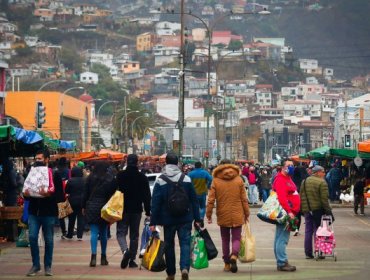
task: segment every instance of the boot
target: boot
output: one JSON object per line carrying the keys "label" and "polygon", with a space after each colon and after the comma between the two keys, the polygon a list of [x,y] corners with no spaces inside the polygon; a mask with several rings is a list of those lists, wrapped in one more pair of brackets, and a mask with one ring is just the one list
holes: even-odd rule
{"label": "boot", "polygon": [[230,270],[232,273],[236,273],[238,269],[237,264],[237,256],[235,255],[231,255],[230,260]]}
{"label": "boot", "polygon": [[107,255],[103,254],[101,256],[101,265],[104,266],[108,265],[109,263],[107,260],[106,256]]}
{"label": "boot", "polygon": [[90,268],[91,267],[95,267],[96,265],[96,254],[91,254]]}

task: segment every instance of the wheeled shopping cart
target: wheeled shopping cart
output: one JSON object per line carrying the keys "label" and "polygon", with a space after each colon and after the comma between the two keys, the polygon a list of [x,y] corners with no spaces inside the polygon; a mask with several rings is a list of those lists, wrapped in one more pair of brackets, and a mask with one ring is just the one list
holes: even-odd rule
{"label": "wheeled shopping cart", "polygon": [[318,262],[319,259],[323,259],[326,257],[333,257],[335,262],[336,260],[337,262],[337,255],[335,249],[336,245],[336,241],[334,235],[333,221],[332,216],[328,215],[323,215],[321,219],[321,224],[319,228],[317,229],[315,239],[315,257]]}

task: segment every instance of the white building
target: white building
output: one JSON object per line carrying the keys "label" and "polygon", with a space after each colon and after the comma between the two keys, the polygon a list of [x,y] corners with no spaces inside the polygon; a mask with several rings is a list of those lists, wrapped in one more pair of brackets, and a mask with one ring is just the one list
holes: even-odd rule
{"label": "white building", "polygon": [[177,32],[181,30],[181,24],[176,22],[172,22],[164,21],[162,22],[158,22],[155,27],[156,31],[156,34],[160,36],[165,35],[173,35]]}
{"label": "white building", "polygon": [[290,119],[291,117],[304,118],[305,120],[315,118],[321,118],[321,114],[322,106],[321,100],[297,100],[295,101],[288,101],[283,104],[284,119]]}
{"label": "white building", "polygon": [[88,84],[98,84],[99,78],[98,80],[98,75],[97,73],[89,72],[82,72],[80,76],[80,82]]}
{"label": "white building", "polygon": [[321,75],[322,73],[322,69],[318,64],[318,60],[314,59],[299,59],[299,65],[301,70],[305,73],[310,74],[314,74]]}
{"label": "white building", "polygon": [[153,51],[155,58],[155,66],[161,66],[174,62],[178,57],[180,53],[180,51],[178,47],[165,47],[162,45],[158,45],[154,46]]}

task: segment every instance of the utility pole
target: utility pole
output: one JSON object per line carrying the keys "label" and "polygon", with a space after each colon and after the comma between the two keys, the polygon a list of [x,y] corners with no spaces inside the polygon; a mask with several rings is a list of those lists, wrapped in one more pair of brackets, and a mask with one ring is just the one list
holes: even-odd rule
{"label": "utility pole", "polygon": [[179,75],[180,80],[179,99],[179,106],[178,110],[179,116],[178,115],[179,123],[178,122],[179,130],[179,141],[178,154],[179,158],[182,158],[183,144],[183,132],[185,123],[184,118],[184,105],[185,99],[184,101],[185,89],[185,71],[184,59],[185,55],[184,40],[184,0],[181,0],[180,23],[181,21],[180,39],[181,37],[180,54],[180,68]]}

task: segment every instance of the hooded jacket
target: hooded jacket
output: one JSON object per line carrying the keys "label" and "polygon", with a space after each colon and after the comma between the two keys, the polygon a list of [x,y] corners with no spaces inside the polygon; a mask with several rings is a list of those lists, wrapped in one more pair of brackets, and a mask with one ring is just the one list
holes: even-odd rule
{"label": "hooded jacket", "polygon": [[[152,206],[151,225],[162,225],[166,226],[175,225],[179,225],[189,223],[200,220],[199,206],[197,198],[191,179],[187,176],[185,176],[181,185],[186,190],[189,200],[189,207],[190,211],[182,217],[176,217],[172,216],[168,207],[168,201],[169,189],[173,186],[168,184],[164,180],[159,177],[156,181],[154,186],[152,198]],[[171,164],[167,164],[164,168],[162,174],[169,178],[172,182],[178,182],[180,178],[182,173],[178,166]]]}
{"label": "hooded jacket", "polygon": [[280,204],[284,209],[288,213],[292,213],[296,215],[300,212],[300,197],[296,186],[293,181],[291,177],[287,175],[285,175],[281,172],[279,172],[276,177],[273,184],[273,189],[277,194],[278,199]]}
{"label": "hooded jacket", "polygon": [[74,210],[81,209],[82,207],[83,198],[85,185],[85,179],[83,176],[83,171],[82,169],[78,167],[74,167],[71,171],[71,177],[68,181],[66,185],[66,192],[69,196],[68,199],[73,209]]}
{"label": "hooded jacket", "polygon": [[217,167],[213,172],[213,179],[210,191],[209,192],[206,213],[207,220],[211,218],[215,202],[217,201],[216,205],[217,225],[224,227],[237,227],[243,225],[249,216],[249,209],[246,191],[240,175],[240,170],[238,166],[231,164],[225,164]]}

